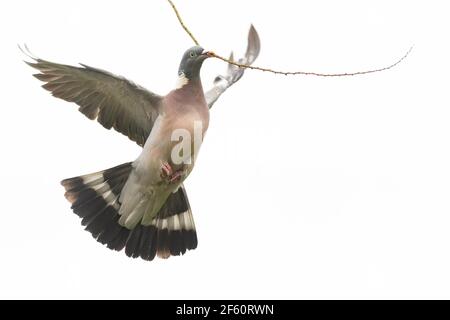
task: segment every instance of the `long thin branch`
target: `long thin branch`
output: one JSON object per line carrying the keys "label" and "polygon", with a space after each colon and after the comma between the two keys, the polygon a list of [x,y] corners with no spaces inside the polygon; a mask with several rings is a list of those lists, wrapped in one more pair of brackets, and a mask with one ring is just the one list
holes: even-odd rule
{"label": "long thin branch", "polygon": [[179,22],[183,28],[186,32],[191,38],[196,45],[199,45],[199,43],[184,23],[175,5],[172,1],[173,0],[167,0],[171,6],[175,13],[177,17]]}
{"label": "long thin branch", "polygon": [[[243,64],[233,61],[210,51],[210,55],[221,60],[233,65],[243,68],[255,70],[288,76],[289,75],[303,75],[307,76],[330,77],[336,77],[353,76],[362,75],[379,72],[385,71],[395,67],[408,57],[413,48],[413,45],[406,53],[406,54],[394,63],[388,66],[376,69],[347,73],[320,73],[316,72],[294,71],[281,71],[275,70],[268,68]],[[199,43],[184,23],[175,5],[171,0],[167,0],[172,7],[177,17],[180,24],[197,46]]]}
{"label": "long thin branch", "polygon": [[310,76],[329,77],[333,77],[354,76],[367,74],[385,71],[395,67],[403,61],[409,54],[413,48],[412,46],[406,53],[406,54],[394,63],[388,66],[376,69],[361,71],[354,72],[350,73],[319,73],[315,72],[295,71],[280,71],[274,70],[267,68],[242,64],[232,61],[216,54],[212,52],[210,53],[212,56],[229,63],[237,66],[241,68],[245,68],[255,70],[288,76],[289,75],[301,75]]}

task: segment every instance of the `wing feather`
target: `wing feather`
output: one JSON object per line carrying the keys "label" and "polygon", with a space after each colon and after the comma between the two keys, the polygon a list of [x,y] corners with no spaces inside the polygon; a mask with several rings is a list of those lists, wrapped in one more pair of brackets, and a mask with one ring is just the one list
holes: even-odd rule
{"label": "wing feather", "polygon": [[108,129],[112,128],[128,137],[139,145],[143,146],[159,113],[159,109],[162,97],[149,91],[142,87],[122,77],[100,69],[81,64],[82,67],[77,67],[55,63],[28,55],[34,62],[25,62],[41,72],[33,75],[38,79],[46,83],[41,86],[51,92],[53,96],[79,105],[79,111],[92,120],[96,120],[104,127]]}
{"label": "wing feather", "polygon": [[[228,64],[227,72],[226,75],[220,75],[215,78],[213,86],[210,90],[205,93],[205,98],[210,109],[217,100],[226,90],[240,79],[244,73],[244,69],[231,64]],[[248,36],[248,43],[246,53],[244,57],[238,60],[239,63],[244,64],[251,65],[255,61],[259,54],[260,50],[260,40],[257,32],[253,25],[251,25]],[[232,52],[230,58],[231,61],[235,61]]]}

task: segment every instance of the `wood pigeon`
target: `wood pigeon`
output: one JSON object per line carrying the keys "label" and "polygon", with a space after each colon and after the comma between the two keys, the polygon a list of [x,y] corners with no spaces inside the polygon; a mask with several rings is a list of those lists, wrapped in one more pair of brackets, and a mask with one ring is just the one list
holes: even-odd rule
{"label": "wood pigeon", "polygon": [[[82,64],[78,67],[49,62],[27,54],[34,62],[25,62],[40,71],[35,77],[46,83],[42,86],[54,96],[79,105],[79,111],[91,120],[95,119],[108,130],[112,128],[123,134],[143,148],[141,153],[135,161],[122,164],[102,171],[67,179],[61,182],[66,191],[65,196],[72,205],[72,210],[82,219],[81,223],[97,241],[118,252],[124,248],[127,256],[152,261],[156,255],[161,258],[182,254],[197,247],[197,237],[193,218],[183,182],[192,170],[204,135],[207,131],[209,120],[209,110],[223,92],[242,77],[245,70],[230,64],[225,75],[216,77],[213,87],[204,94],[200,77],[200,70],[203,62],[212,55],[199,46],[195,46],[185,51],[180,64],[176,88],[164,96],[156,94],[124,78],[105,71]],[[255,28],[251,26],[248,38],[248,45],[245,57],[239,59],[239,63],[250,64],[254,62],[260,52],[260,40]]]}

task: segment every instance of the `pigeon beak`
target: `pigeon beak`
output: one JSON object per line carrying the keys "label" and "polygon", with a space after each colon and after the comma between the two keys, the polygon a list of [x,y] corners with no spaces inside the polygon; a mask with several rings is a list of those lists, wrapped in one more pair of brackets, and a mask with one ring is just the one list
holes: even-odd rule
{"label": "pigeon beak", "polygon": [[211,51],[207,51],[205,50],[200,54],[206,58],[209,58],[214,56],[215,54]]}

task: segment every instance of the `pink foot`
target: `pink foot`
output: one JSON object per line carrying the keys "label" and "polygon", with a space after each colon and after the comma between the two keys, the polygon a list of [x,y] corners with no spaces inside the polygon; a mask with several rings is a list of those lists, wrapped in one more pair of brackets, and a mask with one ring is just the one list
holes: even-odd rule
{"label": "pink foot", "polygon": [[160,177],[168,183],[175,183],[181,180],[181,179],[185,173],[185,170],[181,169],[178,170],[174,172],[172,168],[169,163],[165,162],[162,162],[161,167],[161,172]]}
{"label": "pink foot", "polygon": [[170,174],[169,180],[168,178],[169,183],[174,183],[180,181],[185,172],[184,170],[176,170],[171,176]]}
{"label": "pink foot", "polygon": [[164,179],[169,177],[173,174],[173,170],[169,163],[165,162],[162,162],[161,165],[161,172],[160,177]]}

